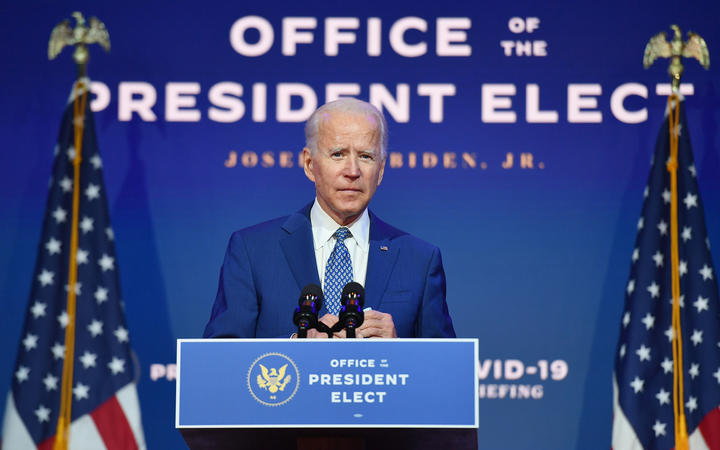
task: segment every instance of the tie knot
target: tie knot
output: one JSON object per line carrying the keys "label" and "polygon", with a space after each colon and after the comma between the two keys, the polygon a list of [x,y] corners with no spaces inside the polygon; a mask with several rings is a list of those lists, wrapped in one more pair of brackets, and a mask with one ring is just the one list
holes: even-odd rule
{"label": "tie knot", "polygon": [[349,229],[345,227],[341,227],[340,229],[339,227],[335,233],[335,236],[338,242],[338,243],[342,243],[347,237],[351,235]]}

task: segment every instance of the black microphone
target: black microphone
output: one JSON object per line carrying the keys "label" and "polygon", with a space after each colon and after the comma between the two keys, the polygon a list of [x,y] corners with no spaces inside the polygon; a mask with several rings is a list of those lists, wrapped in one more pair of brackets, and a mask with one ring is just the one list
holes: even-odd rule
{"label": "black microphone", "polygon": [[346,330],[346,334],[348,338],[356,338],[355,329],[361,326],[364,320],[364,313],[363,309],[365,293],[363,286],[356,282],[349,282],[343,289],[341,296],[341,309],[339,315],[339,321]]}
{"label": "black microphone", "polygon": [[318,321],[318,313],[321,308],[323,300],[323,293],[321,287],[315,284],[308,284],[302,289],[300,297],[298,301],[299,305],[297,306],[293,315],[293,322],[298,328],[298,338],[306,338],[308,329],[316,328]]}

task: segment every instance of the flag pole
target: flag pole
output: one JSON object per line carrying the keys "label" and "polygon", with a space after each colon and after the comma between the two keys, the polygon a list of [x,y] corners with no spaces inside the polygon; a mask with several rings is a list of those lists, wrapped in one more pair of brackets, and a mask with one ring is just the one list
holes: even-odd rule
{"label": "flag pole", "polygon": [[673,409],[676,450],[688,450],[687,422],[685,413],[684,394],[682,328],[681,324],[680,295],[678,209],[678,194],[677,171],[679,166],[678,153],[680,102],[680,81],[684,70],[682,62],[682,57],[692,57],[697,59],[706,70],[709,66],[709,53],[705,40],[696,33],[688,32],[688,40],[683,43],[681,29],[676,25],[670,25],[674,35],[671,41],[667,42],[665,32],[658,33],[650,39],[645,49],[643,62],[646,69],[659,57],[670,58],[668,72],[671,77],[672,92],[668,99],[669,157],[666,168],[670,176],[671,193],[670,210],[671,280],[672,304],[672,325],[673,337],[672,342],[673,364]]}
{"label": "flag pole", "polygon": [[72,420],[72,398],[74,367],[77,300],[77,267],[78,233],[80,201],[80,171],[82,159],[82,148],[84,132],[85,115],[89,85],[86,78],[87,66],[89,55],[87,44],[97,42],[109,51],[109,36],[103,23],[94,17],[90,18],[90,27],[88,27],[82,14],[74,11],[73,16],[76,20],[76,27],[72,30],[67,19],[57,25],[52,31],[48,49],[49,59],[54,59],[66,45],[75,45],[73,57],[78,69],[78,77],[74,84],[72,97],[73,105],[74,148],[73,171],[73,194],[68,275],[68,290],[66,303],[67,323],[65,330],[65,340],[59,414],[53,446],[53,450],[67,450],[70,438],[70,427]]}

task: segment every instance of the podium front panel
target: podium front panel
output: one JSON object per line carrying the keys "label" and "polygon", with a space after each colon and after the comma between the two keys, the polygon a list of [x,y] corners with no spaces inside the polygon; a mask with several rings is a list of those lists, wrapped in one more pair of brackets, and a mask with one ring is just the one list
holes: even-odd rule
{"label": "podium front panel", "polygon": [[379,428],[386,427],[409,428],[477,428],[477,339],[355,339],[339,340],[257,339],[180,339],[177,346],[176,428],[259,428],[264,427]]}

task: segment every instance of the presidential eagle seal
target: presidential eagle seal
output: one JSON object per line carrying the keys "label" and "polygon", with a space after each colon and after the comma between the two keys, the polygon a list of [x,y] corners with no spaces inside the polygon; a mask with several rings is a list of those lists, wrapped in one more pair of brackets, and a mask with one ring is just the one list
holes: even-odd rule
{"label": "presidential eagle seal", "polygon": [[265,406],[277,406],[285,404],[292,399],[298,389],[300,376],[296,364],[288,357],[280,353],[266,353],[255,360],[249,368],[247,376],[247,382],[249,390],[254,399]]}

